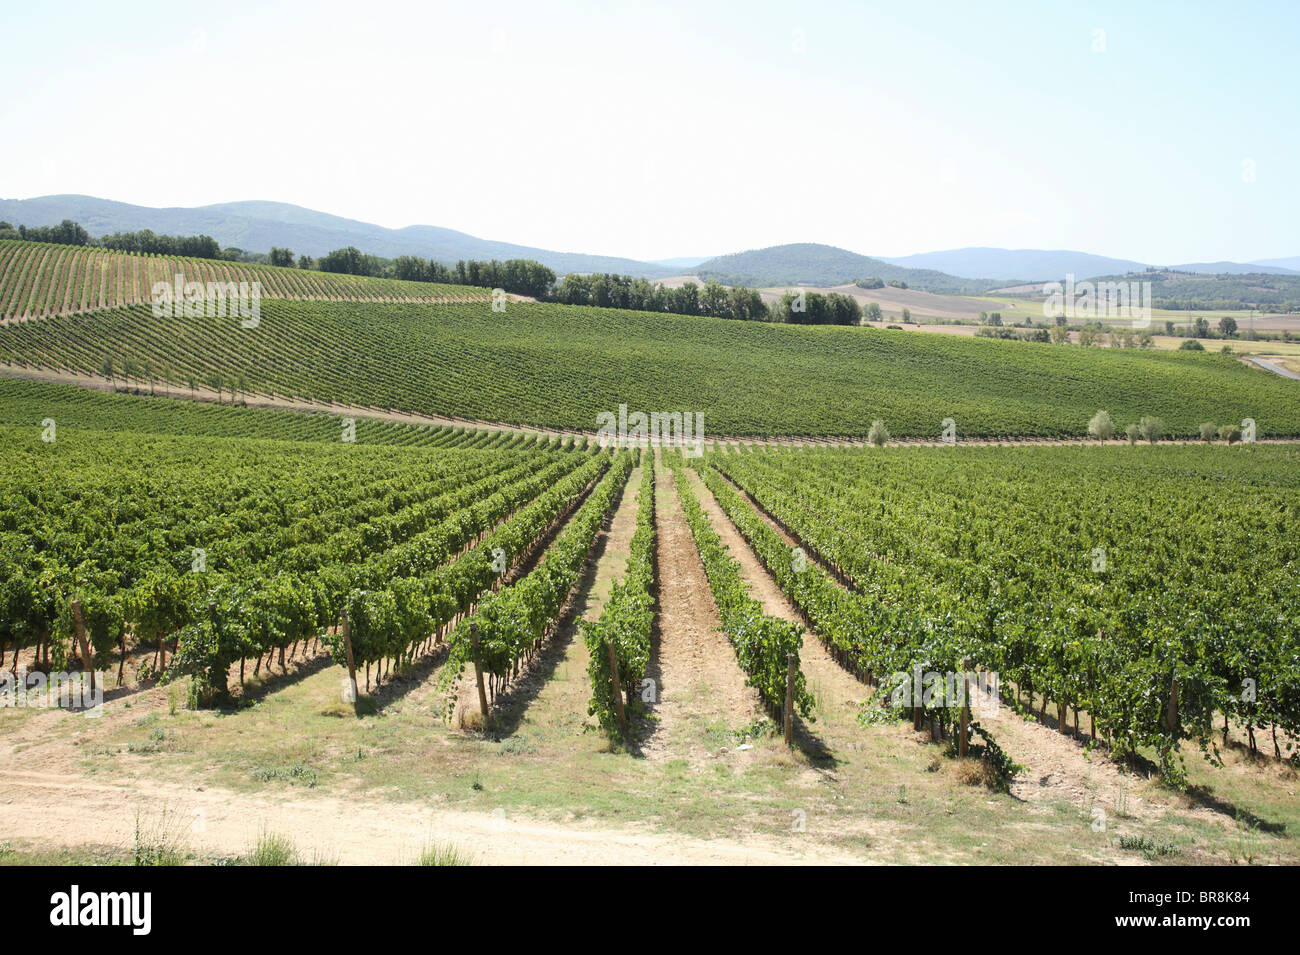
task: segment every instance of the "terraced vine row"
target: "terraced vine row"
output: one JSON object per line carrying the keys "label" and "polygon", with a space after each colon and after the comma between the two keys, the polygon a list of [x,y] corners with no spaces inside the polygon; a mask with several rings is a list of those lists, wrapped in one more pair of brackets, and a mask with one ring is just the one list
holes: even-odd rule
{"label": "terraced vine row", "polygon": [[103,249],[0,239],[0,320],[39,318],[151,303],[154,284],[162,281],[170,286],[179,274],[185,282],[216,283],[259,282],[262,297],[299,300],[352,301],[459,302],[488,300],[491,290],[470,287],[374,278],[217,260],[132,253]]}
{"label": "terraced vine row", "polygon": [[[1296,574],[1300,548],[1300,453],[1284,448],[1143,448],[1116,455],[1100,449],[915,449],[899,453],[821,451],[710,456],[703,476],[792,598],[851,663],[880,677],[913,671],[962,672],[961,659],[968,656],[1024,691],[1056,704],[1061,725],[1084,710],[1118,755],[1152,749],[1175,775],[1177,743],[1190,738],[1213,756],[1218,719],[1272,730],[1278,755],[1294,755],[1300,730],[1300,575]],[[791,549],[719,475],[730,478],[791,532],[812,556],[832,567],[847,587],[812,563],[801,573],[791,569]]]}

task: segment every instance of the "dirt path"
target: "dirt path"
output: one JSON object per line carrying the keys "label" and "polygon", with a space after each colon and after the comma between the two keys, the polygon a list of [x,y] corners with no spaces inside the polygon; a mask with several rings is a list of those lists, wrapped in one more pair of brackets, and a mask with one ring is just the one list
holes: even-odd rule
{"label": "dirt path", "polygon": [[531,724],[544,723],[549,733],[558,729],[565,735],[582,736],[587,725],[596,722],[586,714],[592,690],[587,669],[589,655],[579,621],[599,619],[613,584],[625,571],[631,540],[636,528],[636,518],[642,469],[636,466],[630,474],[609,525],[600,531],[584,572],[568,618],[552,639],[543,656],[543,666],[534,668],[529,677],[537,682],[533,693],[518,693],[520,709],[509,722],[517,725],[517,731],[527,731]]}
{"label": "dirt path", "polygon": [[[870,693],[870,688],[850,674],[833,659],[818,636],[810,631],[806,636],[800,655],[800,667],[817,702],[818,718],[826,717],[831,724],[843,726],[846,718],[850,723]],[[690,471],[689,476],[702,506],[712,525],[741,567],[742,577],[748,585],[752,596],[760,602],[767,614],[796,623],[802,622],[794,606],[784,594],[696,472]],[[816,733],[815,725],[809,731]]]}
{"label": "dirt path", "polygon": [[861,864],[862,859],[809,844],[796,850],[764,837],[747,837],[744,843],[728,840],[706,840],[654,832],[647,828],[604,828],[548,822],[498,810],[490,813],[436,810],[420,803],[390,803],[297,794],[251,795],[218,789],[158,784],[137,778],[122,784],[92,782],[70,775],[0,770],[0,837],[31,840],[40,847],[106,845],[132,849],[137,822],[149,841],[165,840],[193,851],[231,857],[250,851],[264,832],[288,836],[304,858],[349,864],[411,864],[426,846],[452,844],[480,864],[814,864]]}
{"label": "dirt path", "polygon": [[[458,418],[339,403],[326,403],[261,393],[241,393],[238,401],[250,408],[264,408],[345,415],[437,427],[460,427],[472,430],[520,432],[531,434],[579,435],[583,432],[562,429],[502,424]],[[13,366],[0,366],[0,378],[4,377],[76,386],[98,391],[115,392],[119,384],[100,377],[46,368],[37,369]],[[156,381],[152,391],[159,397],[231,405],[230,392],[224,392],[224,400],[220,399],[215,391],[201,384],[194,392],[187,388]]]}
{"label": "dirt path", "polygon": [[1248,360],[1258,366],[1286,378],[1296,380],[1300,380],[1300,374],[1297,374],[1272,361],[1261,358],[1251,357]]}
{"label": "dirt path", "polygon": [[684,756],[696,763],[708,757],[708,731],[743,728],[763,714],[758,692],[748,686],[721,625],[712,595],[678,496],[671,472],[660,461],[656,452],[656,524],[660,606],[656,622],[656,638],[646,673],[657,685],[658,701],[650,707],[653,720],[643,751],[648,758],[658,760]]}

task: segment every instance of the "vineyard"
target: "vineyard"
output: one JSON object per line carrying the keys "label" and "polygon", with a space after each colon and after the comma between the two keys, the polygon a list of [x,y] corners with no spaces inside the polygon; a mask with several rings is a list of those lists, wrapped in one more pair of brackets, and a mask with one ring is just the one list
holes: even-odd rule
{"label": "vineyard", "polygon": [[[127,633],[156,646],[158,666],[166,666],[169,643],[183,670],[201,675],[206,690],[224,692],[229,665],[325,635],[346,607],[354,609],[361,662],[403,658],[414,643],[468,610],[495,581],[526,554],[539,528],[554,520],[604,466],[602,458],[556,441],[487,433],[450,448],[418,449],[74,432],[43,442],[38,429],[5,427],[4,521],[0,557],[4,570],[0,647],[14,661],[24,647],[57,668],[66,663],[74,599],[84,608],[94,656],[119,651],[119,670],[125,658]],[[377,586],[401,615],[402,628],[368,607]],[[144,459],[151,464],[142,475],[135,464]]]}
{"label": "vineyard", "polygon": [[[221,320],[155,319],[147,307],[103,310],[0,325],[0,356],[32,376],[113,374],[108,391],[0,376],[0,677],[91,670],[109,693],[93,754],[139,754],[180,777],[215,770],[217,781],[307,779],[345,791],[382,765],[405,793],[574,804],[693,831],[706,819],[744,836],[791,793],[824,817],[907,821],[909,791],[995,826],[1016,827],[1045,790],[1059,799],[1048,848],[1026,835],[1019,852],[1063,862],[1098,851],[1072,813],[1094,813],[1099,797],[1148,842],[1174,832],[1195,858],[1237,859],[1234,841],[1200,816],[1227,811],[1177,805],[1173,793],[1224,792],[1215,803],[1269,828],[1256,849],[1279,861],[1299,857],[1284,827],[1300,823],[1285,790],[1300,747],[1300,620],[1296,619],[1300,452],[1282,445],[848,448],[712,444],[699,460],[664,449],[598,447],[594,415],[609,408],[704,409],[707,433],[862,435],[869,420],[885,416],[893,434],[935,439],[944,416],[958,419],[958,436],[1077,436],[1103,404],[1119,422],[1157,413],[1174,436],[1193,437],[1201,421],[1257,420],[1262,436],[1300,433],[1300,402],[1290,384],[1222,357],[1063,349],[856,329],[795,328],[516,302],[502,315],[483,302],[423,305],[266,300],[256,329]],[[140,699],[171,712],[173,731],[127,716]],[[473,419],[456,427],[402,420],[392,409]],[[1122,809],[1140,773],[1152,811]],[[311,399],[313,410],[247,406],[282,398]],[[571,428],[586,435],[537,434],[509,424]],[[967,838],[931,813],[925,830]],[[20,733],[24,713],[6,710],[0,720]],[[1109,840],[1102,857],[1123,861],[1123,843]],[[369,770],[353,765],[369,751],[384,754]]]}
{"label": "vineyard", "polygon": [[90,247],[7,240],[0,240],[0,320],[39,318],[151,303],[154,284],[162,282],[171,288],[179,275],[183,282],[214,283],[259,283],[261,297],[297,300],[360,301],[458,302],[487,300],[490,290],[356,276],[218,260],[129,253]]}
{"label": "vineyard", "polygon": [[[892,693],[918,669],[926,674],[966,673],[972,661],[1012,684],[1016,701],[1040,700],[1040,719],[1051,705],[1063,733],[1073,713],[1073,733],[1080,735],[1080,713],[1087,713],[1087,736],[1120,758],[1153,751],[1167,777],[1182,774],[1175,758],[1184,739],[1216,758],[1218,742],[1228,742],[1230,721],[1244,726],[1254,752],[1264,731],[1274,757],[1295,758],[1300,740],[1300,573],[1300,455],[1295,450],[1166,448],[1113,454],[1104,449],[918,450],[898,458],[854,451],[713,455],[703,467],[705,481],[811,624],[849,666]],[[949,729],[955,717],[950,701],[912,703],[915,726],[934,718]],[[779,528],[823,565],[799,566]],[[768,525],[751,506],[751,501],[776,523]]]}
{"label": "vineyard", "polygon": [[1300,391],[1290,382],[1222,354],[1056,346],[862,328],[792,326],[522,302],[495,313],[487,302],[437,305],[267,300],[256,328],[244,328],[238,319],[155,317],[146,305],[0,325],[0,371],[4,365],[94,377],[141,389],[160,382],[185,391],[247,392],[516,425],[595,431],[599,414],[617,412],[621,404],[645,412],[700,412],[707,436],[864,437],[877,418],[897,437],[938,440],[950,418],[958,439],[1081,437],[1098,409],[1108,409],[1119,429],[1148,416],[1163,420],[1167,437],[1197,438],[1203,422],[1238,425],[1251,418],[1260,438],[1300,435]]}
{"label": "vineyard", "polygon": [[521,444],[537,435],[462,426],[433,426],[362,416],[238,406],[162,397],[106,393],[63,384],[0,378],[0,424],[35,427],[48,418],[59,428],[100,431],[122,431],[154,434],[340,442],[347,433],[355,443],[447,448],[485,448]]}
{"label": "vineyard", "polygon": [[[556,799],[638,817],[670,807],[672,825],[692,829],[721,810],[742,833],[754,805],[794,791],[811,812],[858,820],[908,811],[889,791],[926,792],[996,826],[1017,826],[1043,744],[1026,726],[1060,739],[1066,762],[1147,765],[1163,786],[1218,786],[1232,752],[1290,765],[1300,736],[1296,552],[1298,452],[1288,447],[734,449],[691,460],[653,449],[601,450],[587,439],[358,419],[348,442],[340,418],[0,379],[0,582],[0,673],[97,670],[109,695],[87,766],[125,749],[159,772],[296,780],[337,788],[364,781],[353,761],[377,751],[408,793],[446,785],[439,798]],[[988,720],[962,697],[898,695],[913,677],[998,673],[1004,716]],[[723,641],[681,671],[682,643],[664,639],[686,599]],[[988,766],[988,787],[1017,797],[990,804],[932,761]],[[1061,859],[1094,850],[1068,813],[1051,825]],[[1222,837],[1200,831],[1187,850],[1223,858]],[[685,554],[664,550],[671,515],[680,513]],[[727,713],[728,724],[683,722],[682,708]],[[1267,769],[1249,764],[1250,794],[1272,793]],[[696,665],[714,682],[690,691],[679,680]],[[1290,859],[1290,837],[1267,835],[1266,852]],[[1140,813],[1126,826],[1159,835],[1159,816]],[[588,612],[579,598],[595,585],[609,596]],[[770,788],[792,765],[818,771]],[[0,719],[21,733],[21,712],[7,710]],[[1257,810],[1266,819],[1288,814],[1266,801]],[[772,592],[787,600],[799,620],[772,604]],[[153,716],[128,715],[151,699]],[[574,652],[572,671],[553,654]]]}

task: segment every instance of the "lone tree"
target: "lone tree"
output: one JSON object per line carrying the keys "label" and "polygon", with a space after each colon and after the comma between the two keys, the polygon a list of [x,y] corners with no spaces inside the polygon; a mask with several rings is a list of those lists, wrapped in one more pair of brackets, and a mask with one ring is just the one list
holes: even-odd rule
{"label": "lone tree", "polygon": [[1149,442],[1153,444],[1160,440],[1164,432],[1164,424],[1162,420],[1154,417],[1145,416],[1140,419],[1139,428],[1141,436]]}
{"label": "lone tree", "polygon": [[868,441],[872,444],[879,447],[884,445],[889,441],[890,435],[882,419],[875,419],[871,425],[868,436]]}
{"label": "lone tree", "polygon": [[1125,430],[1125,434],[1131,446],[1136,444],[1138,439],[1141,435],[1141,430],[1139,424],[1129,424]]}
{"label": "lone tree", "polygon": [[1221,317],[1218,323],[1218,328],[1221,335],[1226,338],[1234,338],[1238,330],[1238,324],[1236,320],[1229,316]]}
{"label": "lone tree", "polygon": [[1100,441],[1108,440],[1113,436],[1115,429],[1114,423],[1108,411],[1099,410],[1088,423],[1088,435]]}

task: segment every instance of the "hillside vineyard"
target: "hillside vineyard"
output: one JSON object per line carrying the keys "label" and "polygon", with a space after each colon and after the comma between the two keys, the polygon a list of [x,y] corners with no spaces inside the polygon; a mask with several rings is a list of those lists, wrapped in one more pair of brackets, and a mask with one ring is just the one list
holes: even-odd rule
{"label": "hillside vineyard", "polygon": [[133,387],[155,381],[212,394],[215,388],[517,425],[595,432],[601,413],[616,413],[621,404],[646,411],[699,411],[708,436],[865,437],[877,418],[897,437],[938,440],[949,418],[961,439],[1082,437],[1094,412],[1107,408],[1121,428],[1147,415],[1162,419],[1171,437],[1196,438],[1201,422],[1256,422],[1259,437],[1300,436],[1300,395],[1289,382],[1222,354],[1070,347],[852,327],[808,327],[512,301],[497,312],[488,300],[440,304],[296,301],[264,298],[256,327],[245,328],[237,318],[155,316],[147,305],[0,324],[0,364],[116,381]]}

